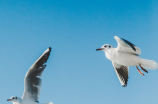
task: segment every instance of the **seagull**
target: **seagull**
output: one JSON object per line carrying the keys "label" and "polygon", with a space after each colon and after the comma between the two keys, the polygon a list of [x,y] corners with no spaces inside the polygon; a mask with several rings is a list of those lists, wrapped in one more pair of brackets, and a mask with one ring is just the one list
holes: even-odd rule
{"label": "seagull", "polygon": [[[24,92],[22,98],[14,96],[7,100],[7,101],[11,101],[14,104],[43,104],[41,103],[39,103],[39,97],[41,86],[41,77],[42,73],[46,67],[46,64],[45,64],[47,61],[50,55],[51,50],[50,46],[35,62],[30,68],[26,74],[25,78],[24,79]],[[49,103],[43,103],[45,104],[54,104],[51,102]]]}
{"label": "seagull", "polygon": [[116,73],[117,76],[122,86],[125,87],[127,86],[129,70],[129,66],[136,66],[136,68],[140,74],[144,76],[144,75],[140,70],[138,67],[139,65],[144,72],[148,73],[149,72],[145,69],[157,69],[158,65],[156,61],[152,60],[148,60],[140,58],[139,55],[141,54],[141,50],[132,43],[122,38],[117,37],[119,36],[114,36],[114,38],[117,42],[118,45],[115,49],[112,45],[108,44],[104,44],[101,48],[96,49],[96,51],[97,51],[101,50],[105,52],[105,56],[108,57],[106,58],[112,61],[112,64]]}

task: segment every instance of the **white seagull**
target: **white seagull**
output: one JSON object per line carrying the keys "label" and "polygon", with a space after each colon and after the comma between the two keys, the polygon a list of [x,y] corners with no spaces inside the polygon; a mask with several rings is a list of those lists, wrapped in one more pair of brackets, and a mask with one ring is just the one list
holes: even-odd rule
{"label": "white seagull", "polygon": [[[41,103],[39,103],[39,97],[41,86],[41,78],[40,78],[46,66],[45,64],[47,61],[49,57],[51,50],[50,46],[35,62],[30,68],[26,74],[24,81],[24,86],[25,84],[24,91],[22,98],[14,96],[7,100],[8,101],[12,101],[13,104],[43,104]],[[45,104],[54,104],[51,102],[49,103],[43,103]]]}
{"label": "white seagull", "polygon": [[105,56],[110,60],[111,60],[117,76],[120,82],[123,87],[126,87],[127,85],[129,70],[129,66],[136,66],[137,69],[140,74],[144,76],[144,74],[140,71],[141,70],[137,67],[140,66],[140,68],[144,71],[148,73],[148,71],[143,68],[150,69],[157,69],[158,64],[157,63],[156,61],[152,60],[148,60],[140,58],[139,55],[141,54],[141,50],[133,44],[130,42],[122,38],[120,38],[116,36],[114,36],[114,37],[118,44],[119,45],[115,48],[112,46],[108,44],[103,45],[101,48],[95,50],[97,50],[97,51],[101,50],[105,52]]}

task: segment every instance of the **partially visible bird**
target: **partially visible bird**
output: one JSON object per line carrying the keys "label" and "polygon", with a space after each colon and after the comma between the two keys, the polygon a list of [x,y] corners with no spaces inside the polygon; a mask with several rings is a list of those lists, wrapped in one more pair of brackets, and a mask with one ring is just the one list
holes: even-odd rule
{"label": "partially visible bird", "polygon": [[139,55],[141,54],[141,50],[132,43],[122,38],[120,38],[116,36],[114,36],[114,39],[117,41],[118,45],[115,49],[112,45],[106,44],[104,45],[100,48],[95,50],[97,51],[101,50],[105,52],[105,56],[110,60],[111,60],[117,76],[120,82],[123,87],[127,86],[129,70],[129,66],[136,66],[137,69],[140,74],[144,76],[144,75],[140,70],[138,67],[139,65],[141,69],[147,73],[149,72],[145,69],[157,69],[158,65],[156,61],[152,60],[148,60],[140,58]]}
{"label": "partially visible bird", "polygon": [[[42,82],[41,77],[42,73],[44,70],[46,66],[45,64],[47,61],[50,55],[51,50],[50,46],[35,62],[30,68],[26,74],[24,81],[25,82],[24,85],[25,85],[24,92],[22,98],[14,96],[7,100],[7,101],[11,101],[14,104],[43,104],[41,103],[39,103],[39,97],[41,86],[41,80]],[[43,103],[45,104],[54,104],[51,102],[49,103]]]}

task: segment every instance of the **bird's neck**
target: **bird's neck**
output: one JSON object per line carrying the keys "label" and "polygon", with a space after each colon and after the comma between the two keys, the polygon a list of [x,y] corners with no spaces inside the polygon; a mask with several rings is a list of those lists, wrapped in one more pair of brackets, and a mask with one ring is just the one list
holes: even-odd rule
{"label": "bird's neck", "polygon": [[105,52],[105,56],[110,60],[112,60],[114,53],[114,49],[109,49],[105,51],[103,52]]}

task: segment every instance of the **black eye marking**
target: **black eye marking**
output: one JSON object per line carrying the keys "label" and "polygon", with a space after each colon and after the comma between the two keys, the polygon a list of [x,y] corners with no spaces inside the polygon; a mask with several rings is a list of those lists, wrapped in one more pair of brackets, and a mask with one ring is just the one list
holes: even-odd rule
{"label": "black eye marking", "polygon": [[16,97],[15,97],[16,99],[18,98]]}
{"label": "black eye marking", "polygon": [[108,46],[105,45],[104,47],[106,48]]}
{"label": "black eye marking", "polygon": [[11,98],[14,99],[14,98],[15,97]]}
{"label": "black eye marking", "polygon": [[108,47],[111,48],[111,46]]}

